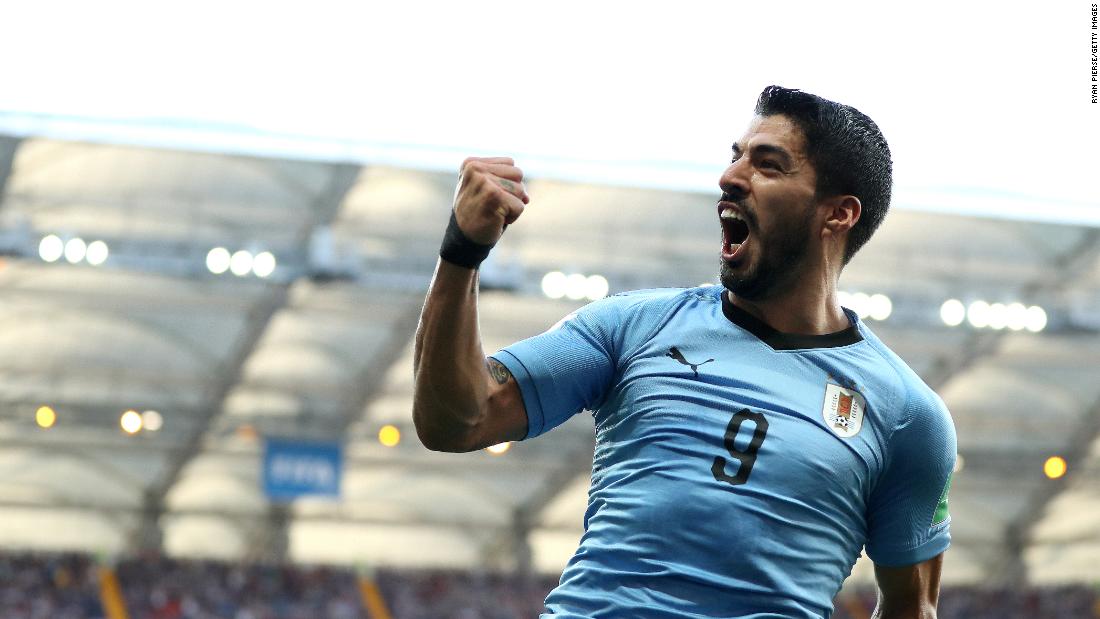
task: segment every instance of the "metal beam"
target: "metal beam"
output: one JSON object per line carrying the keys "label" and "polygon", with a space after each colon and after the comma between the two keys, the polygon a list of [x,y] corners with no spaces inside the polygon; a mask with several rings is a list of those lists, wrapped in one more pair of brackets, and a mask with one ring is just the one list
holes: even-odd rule
{"label": "metal beam", "polygon": [[[358,180],[361,172],[361,166],[350,164],[330,164],[331,174],[325,188],[314,197],[310,204],[311,219],[299,232],[296,240],[299,247],[307,247],[314,229],[318,226],[329,224],[335,219],[347,196]],[[265,524],[260,534],[249,545],[248,553],[258,558],[279,562],[285,560],[289,546],[289,538],[288,527],[290,519],[289,507],[284,504],[270,503]],[[283,182],[294,185],[294,177],[284,175]],[[345,435],[346,424],[341,424],[340,435]]]}
{"label": "metal beam", "polygon": [[[150,488],[147,498],[147,518],[143,519],[141,530],[137,532],[133,540],[135,545],[144,541],[161,539],[161,535],[154,531],[146,531],[146,527],[159,527],[160,516],[164,511],[164,500],[171,487],[178,481],[184,468],[200,451],[202,440],[211,422],[221,411],[228,395],[239,380],[244,363],[252,353],[276,311],[286,303],[288,288],[284,285],[272,285],[252,309],[244,330],[233,348],[229,359],[208,392],[183,449],[171,456],[165,472],[161,479]],[[134,550],[160,550],[156,548],[149,549],[135,546]]]}
{"label": "metal beam", "polygon": [[1043,519],[1044,513],[1052,500],[1068,489],[1071,481],[1077,479],[1078,469],[1083,469],[1089,455],[1091,446],[1100,436],[1100,398],[1098,398],[1082,417],[1070,435],[1070,441],[1062,454],[1067,464],[1067,473],[1058,479],[1044,480],[1030,497],[1026,506],[1006,528],[1005,541],[1009,560],[1001,564],[999,580],[1006,583],[1024,583],[1027,577],[1027,568],[1023,558],[1024,551],[1033,542],[1036,528]]}
{"label": "metal beam", "polygon": [[[1036,522],[1050,500],[1064,488],[1064,482],[1051,487],[1043,486],[1015,520],[1007,526],[1005,533],[1006,555],[987,565],[990,575],[1004,582],[1019,583],[1026,578],[1026,567],[1023,560],[1023,553],[1030,540]],[[1041,298],[1044,292],[1060,290],[1091,269],[1096,255],[1100,254],[1100,229],[1088,229],[1082,235],[1081,239],[1065,252],[1055,257],[1043,271],[1044,276],[1026,282],[1021,288],[1022,298]],[[976,331],[964,342],[962,351],[956,351],[937,360],[925,381],[936,391],[942,390],[946,385],[980,360],[996,354],[1007,332],[1003,331]],[[1083,417],[1082,426],[1073,436],[1074,446],[1080,440],[1092,440],[1100,430],[1095,428],[1096,406]]]}
{"label": "metal beam", "polygon": [[9,136],[0,136],[0,209],[2,209],[5,200],[7,184],[13,171],[14,163],[17,152],[22,139]]}
{"label": "metal beam", "polygon": [[544,479],[538,489],[516,507],[513,513],[513,523],[511,528],[492,539],[482,547],[481,554],[486,563],[501,563],[502,554],[509,554],[517,572],[522,574],[525,568],[530,575],[531,565],[531,552],[529,544],[529,533],[536,528],[546,529],[549,527],[539,527],[538,523],[545,509],[561,492],[582,475],[590,475],[592,464],[592,452],[594,447],[591,443],[585,448],[576,450],[565,455],[561,460],[564,464],[551,471]]}

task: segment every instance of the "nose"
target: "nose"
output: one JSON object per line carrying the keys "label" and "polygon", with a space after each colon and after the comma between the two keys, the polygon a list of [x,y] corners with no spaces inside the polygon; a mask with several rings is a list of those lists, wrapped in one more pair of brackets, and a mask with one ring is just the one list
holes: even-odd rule
{"label": "nose", "polygon": [[720,177],[719,185],[723,193],[727,195],[733,200],[740,200],[747,196],[750,190],[749,175],[750,167],[746,161],[747,157],[742,157],[729,164]]}

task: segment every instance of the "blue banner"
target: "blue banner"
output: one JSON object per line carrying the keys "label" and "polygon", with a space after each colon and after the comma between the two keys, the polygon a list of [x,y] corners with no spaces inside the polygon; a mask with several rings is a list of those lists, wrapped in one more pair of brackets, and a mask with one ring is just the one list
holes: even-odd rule
{"label": "blue banner", "polygon": [[283,500],[293,499],[300,496],[317,495],[339,497],[342,471],[342,450],[339,443],[322,443],[268,438],[265,442],[265,451],[263,469],[263,488],[269,498]]}

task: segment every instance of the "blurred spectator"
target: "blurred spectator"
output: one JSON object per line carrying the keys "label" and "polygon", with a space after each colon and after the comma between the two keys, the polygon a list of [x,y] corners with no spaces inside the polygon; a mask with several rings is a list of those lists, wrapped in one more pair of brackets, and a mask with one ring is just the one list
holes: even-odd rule
{"label": "blurred spectator", "polygon": [[0,616],[4,619],[99,619],[104,617],[99,600],[97,573],[90,557],[70,554],[54,554],[50,555],[0,555]]}
{"label": "blurred spectator", "polygon": [[[346,568],[232,564],[210,561],[179,560],[153,556],[122,560],[116,568],[131,619],[366,619],[354,572]],[[466,572],[430,570],[380,570],[374,577],[395,619],[535,619],[543,608],[542,601],[557,579],[543,578],[529,580],[477,570]],[[0,554],[0,619],[102,619],[96,563],[88,556],[69,554]],[[1100,619],[1100,592],[1094,587],[1076,585],[1046,588],[943,587],[938,611],[940,619]],[[846,594],[837,604],[833,619],[867,619],[875,604],[874,591],[866,590]]]}

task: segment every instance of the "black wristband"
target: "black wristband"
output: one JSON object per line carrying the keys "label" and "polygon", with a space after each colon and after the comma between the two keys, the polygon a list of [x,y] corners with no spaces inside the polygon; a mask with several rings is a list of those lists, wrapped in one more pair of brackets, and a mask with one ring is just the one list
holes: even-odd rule
{"label": "black wristband", "polygon": [[456,215],[452,209],[450,220],[444,236],[440,251],[440,257],[447,262],[466,268],[477,269],[482,262],[486,259],[494,245],[482,245],[467,238],[458,225]]}

